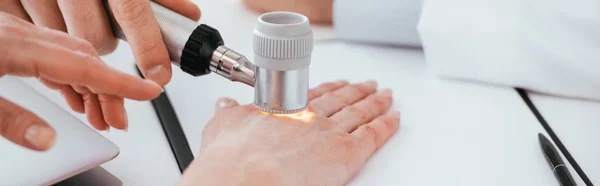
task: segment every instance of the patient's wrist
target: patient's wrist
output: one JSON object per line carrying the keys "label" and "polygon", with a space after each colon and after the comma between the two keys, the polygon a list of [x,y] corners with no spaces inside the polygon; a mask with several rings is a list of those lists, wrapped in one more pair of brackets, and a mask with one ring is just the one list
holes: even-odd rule
{"label": "patient's wrist", "polygon": [[238,154],[223,152],[205,153],[198,156],[186,170],[183,175],[177,186],[215,185],[224,186],[252,186],[256,185],[267,186],[274,186],[281,185],[278,165],[275,161],[262,158],[258,155],[239,153]]}

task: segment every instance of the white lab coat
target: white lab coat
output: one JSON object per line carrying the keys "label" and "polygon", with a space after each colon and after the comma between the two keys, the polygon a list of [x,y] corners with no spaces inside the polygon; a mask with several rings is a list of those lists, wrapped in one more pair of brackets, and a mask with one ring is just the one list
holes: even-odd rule
{"label": "white lab coat", "polygon": [[441,78],[449,78],[509,87],[520,87],[537,92],[560,96],[596,100],[600,101],[600,1],[594,0],[423,0],[334,0],[334,26],[338,36],[343,39],[362,42],[416,46],[423,47],[428,69]]}

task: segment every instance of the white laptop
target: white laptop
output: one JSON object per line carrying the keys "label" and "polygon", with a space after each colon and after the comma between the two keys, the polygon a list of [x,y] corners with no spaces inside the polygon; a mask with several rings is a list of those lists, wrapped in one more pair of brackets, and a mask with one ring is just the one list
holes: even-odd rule
{"label": "white laptop", "polygon": [[10,76],[0,77],[0,97],[10,101],[34,113],[44,120],[55,129],[57,133],[57,137],[54,145],[51,149],[44,152],[37,152],[20,147],[5,139],[0,136],[0,185],[51,185],[75,175],[93,168],[116,157],[119,152],[118,147],[88,126],[33,89],[19,78]]}

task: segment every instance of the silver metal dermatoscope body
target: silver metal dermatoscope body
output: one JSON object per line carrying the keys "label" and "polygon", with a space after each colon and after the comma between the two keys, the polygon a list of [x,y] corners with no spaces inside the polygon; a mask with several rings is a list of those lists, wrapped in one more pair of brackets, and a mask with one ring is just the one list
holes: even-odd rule
{"label": "silver metal dermatoscope body", "polygon": [[[225,46],[224,42],[218,30],[204,24],[200,24],[151,1],[151,7],[161,32],[171,60],[174,65],[178,66],[185,72],[194,76],[201,76],[213,72],[232,81],[240,82],[255,88],[255,105],[258,109],[269,113],[280,114],[296,113],[306,109],[308,92],[308,67],[312,50],[312,32],[305,16],[289,12],[275,12],[263,14],[259,17],[257,27],[254,32],[254,56],[257,65],[252,64],[245,56]],[[111,24],[115,36],[123,40],[128,41],[114,16],[107,0],[102,0]]]}
{"label": "silver metal dermatoscope body", "polygon": [[254,104],[260,110],[271,113],[280,114],[288,114],[300,112],[306,109],[308,105],[309,73],[309,67],[311,60],[311,55],[313,48],[313,33],[310,27],[308,18],[300,14],[291,12],[270,12],[259,16],[254,34],[253,49],[254,47],[254,61],[256,66],[255,79],[255,95]]}

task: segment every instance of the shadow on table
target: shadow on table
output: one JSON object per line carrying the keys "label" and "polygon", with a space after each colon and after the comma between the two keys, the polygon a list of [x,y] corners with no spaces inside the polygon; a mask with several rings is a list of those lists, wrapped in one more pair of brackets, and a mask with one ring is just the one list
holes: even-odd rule
{"label": "shadow on table", "polygon": [[53,185],[54,186],[76,186],[74,185],[81,186],[83,185],[88,186],[123,186],[122,181],[101,167],[97,167],[69,178]]}

